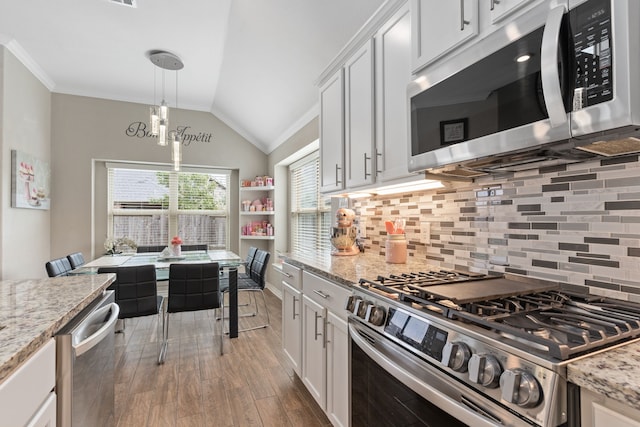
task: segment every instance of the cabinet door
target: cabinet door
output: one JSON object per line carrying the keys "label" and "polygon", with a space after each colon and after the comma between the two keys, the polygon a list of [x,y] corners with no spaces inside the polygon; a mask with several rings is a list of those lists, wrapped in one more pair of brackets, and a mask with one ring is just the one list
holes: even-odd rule
{"label": "cabinet door", "polygon": [[531,2],[532,4],[531,0],[489,0],[490,4],[490,8],[491,24],[495,23],[499,21],[518,9],[520,7]]}
{"label": "cabinet door", "polygon": [[414,73],[478,34],[478,0],[461,0],[430,2],[426,0],[412,0],[411,5],[412,33],[412,58]]}
{"label": "cabinet door", "polygon": [[333,425],[345,427],[349,426],[350,416],[350,391],[349,386],[350,382],[349,359],[349,339],[348,335],[347,322],[337,316],[331,312],[328,312],[327,317],[327,413]]}
{"label": "cabinet door", "polygon": [[326,358],[325,335],[326,331],[325,314],[325,309],[320,305],[309,298],[303,295],[303,347],[302,380],[308,390],[323,410],[326,410]]}
{"label": "cabinet door", "polygon": [[328,192],[343,189],[344,185],[344,157],[343,153],[344,139],[344,112],[343,89],[343,70],[341,69],[320,88],[320,147],[321,191]]}
{"label": "cabinet door", "polygon": [[374,146],[374,129],[373,125],[374,107],[373,98],[374,84],[373,51],[373,40],[368,40],[346,63],[344,67],[345,79],[345,149],[346,171],[346,188],[352,188],[372,183],[375,175],[373,168],[375,163]]}
{"label": "cabinet door", "polygon": [[283,281],[282,286],[282,344],[284,352],[292,364],[295,372],[300,376],[301,358],[302,351],[301,334],[302,317],[301,315],[302,293]]}
{"label": "cabinet door", "polygon": [[406,3],[375,35],[376,87],[376,152],[377,156],[376,169],[378,181],[386,181],[409,176],[408,165],[408,104],[406,92],[407,86],[411,80],[411,24],[409,7]]}

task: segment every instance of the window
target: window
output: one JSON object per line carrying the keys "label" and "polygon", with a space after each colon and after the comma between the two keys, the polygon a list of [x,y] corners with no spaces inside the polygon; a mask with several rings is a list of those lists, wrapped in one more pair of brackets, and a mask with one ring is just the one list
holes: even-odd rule
{"label": "window", "polygon": [[330,216],[330,198],[321,196],[319,189],[319,156],[317,151],[294,163],[289,166],[291,197],[291,251],[296,252],[311,251],[329,253],[331,248],[329,236],[331,223]]}
{"label": "window", "polygon": [[167,245],[171,237],[175,235],[180,236],[185,244],[208,244],[210,248],[228,248],[229,190],[229,174],[224,171],[175,171],[149,169],[142,165],[108,164],[108,230],[113,238],[128,237],[139,245]]}

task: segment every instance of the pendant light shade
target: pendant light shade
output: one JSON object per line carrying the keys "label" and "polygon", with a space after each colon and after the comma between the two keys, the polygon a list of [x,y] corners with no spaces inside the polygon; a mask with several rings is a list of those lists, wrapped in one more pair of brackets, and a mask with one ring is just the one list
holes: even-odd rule
{"label": "pendant light shade", "polygon": [[[172,159],[175,170],[179,170],[182,157],[181,148],[182,144],[182,140],[179,134],[175,131],[170,131],[169,118],[169,107],[165,100],[165,70],[176,71],[176,109],[178,106],[178,84],[177,71],[183,68],[183,62],[175,55],[165,51],[159,51],[155,50],[148,53],[150,61],[156,66],[162,70],[162,101],[160,105],[156,105],[150,106],[150,134],[157,138],[157,144],[160,146],[166,146],[171,145],[172,155]],[[154,103],[155,105],[155,92],[156,88],[155,73],[154,68]]]}

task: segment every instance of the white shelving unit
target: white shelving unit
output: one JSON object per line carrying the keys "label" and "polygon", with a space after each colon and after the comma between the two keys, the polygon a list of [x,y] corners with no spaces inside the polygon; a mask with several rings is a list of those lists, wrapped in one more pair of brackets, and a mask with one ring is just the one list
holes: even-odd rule
{"label": "white shelving unit", "polygon": [[258,229],[253,231],[261,234],[248,234],[252,232],[246,229],[248,223],[266,222],[271,225],[271,229],[273,232],[273,219],[275,214],[275,210],[267,210],[251,211],[245,210],[245,204],[248,200],[251,204],[254,200],[268,198],[273,202],[273,194],[274,186],[262,185],[264,186],[250,186],[240,187],[240,240],[275,240],[275,232],[267,236],[267,230]]}

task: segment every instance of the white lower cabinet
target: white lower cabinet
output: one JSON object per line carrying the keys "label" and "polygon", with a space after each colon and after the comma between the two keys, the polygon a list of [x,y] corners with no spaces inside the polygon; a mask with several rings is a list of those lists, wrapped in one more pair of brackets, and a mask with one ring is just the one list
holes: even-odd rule
{"label": "white lower cabinet", "polygon": [[350,426],[350,379],[348,351],[349,343],[346,315],[343,306],[350,293],[346,288],[303,270],[302,289],[302,380],[313,397],[324,411],[334,426],[345,427]]}
{"label": "white lower cabinet", "polygon": [[338,317],[331,312],[328,312],[326,321],[327,347],[327,414],[333,425],[345,427],[349,425],[349,411],[350,407],[349,390],[349,380],[350,376],[349,367],[349,342],[347,325],[346,321]]}
{"label": "white lower cabinet", "polygon": [[580,393],[581,423],[581,427],[640,427],[640,410],[634,408],[621,402],[582,388]]}
{"label": "white lower cabinet", "polygon": [[326,410],[326,364],[327,358],[325,342],[325,308],[308,297],[304,294],[303,299],[303,353],[302,376],[303,382],[313,397],[322,408]]}
{"label": "white lower cabinet", "polygon": [[285,262],[282,267],[282,341],[283,351],[291,363],[296,374],[301,377],[302,355],[302,301],[301,270],[297,267],[291,265]]}
{"label": "white lower cabinet", "polygon": [[55,359],[56,355],[54,338],[44,345],[12,374],[0,384],[0,425],[13,426],[42,427],[56,427],[56,395],[54,390],[55,382]]}
{"label": "white lower cabinet", "polygon": [[299,375],[301,374],[301,357],[302,349],[301,345],[302,319],[302,293],[290,285],[283,281],[282,284],[282,341],[283,351],[291,363],[295,372]]}

